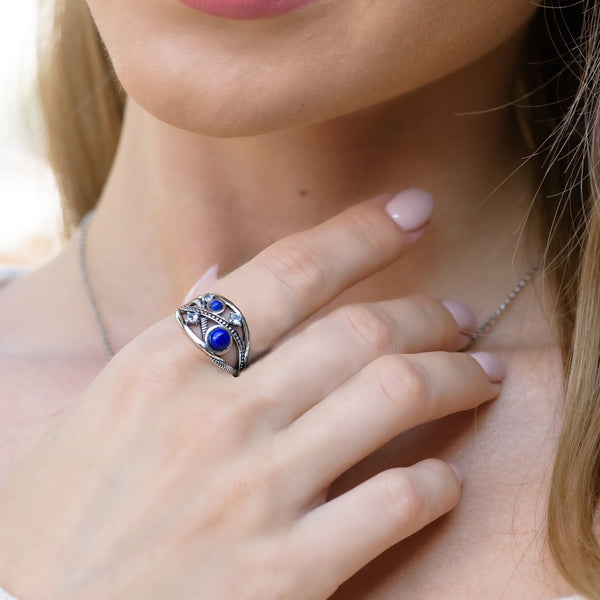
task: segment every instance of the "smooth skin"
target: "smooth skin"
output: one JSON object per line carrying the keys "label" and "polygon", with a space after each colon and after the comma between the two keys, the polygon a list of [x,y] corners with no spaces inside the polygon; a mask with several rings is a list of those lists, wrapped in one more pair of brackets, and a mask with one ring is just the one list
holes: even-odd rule
{"label": "smooth skin", "polygon": [[483,5],[475,0],[352,0],[322,0],[281,18],[250,21],[234,21],[213,17],[179,4],[176,0],[87,0],[104,38],[118,75],[128,93],[150,113],[172,125],[201,134],[222,137],[242,137],[324,121],[406,94],[469,64],[504,43],[527,23],[537,7],[527,0],[491,0]]}
{"label": "smooth skin", "polygon": [[[513,100],[512,84],[526,25],[538,7],[528,0],[322,0],[290,15],[264,21],[240,22],[209,17],[171,0],[89,0],[90,8],[128,96],[120,147],[90,228],[87,249],[91,282],[113,346],[119,350],[144,335],[105,369],[107,357],[80,280],[75,242],[68,243],[58,257],[0,290],[0,480],[10,477],[0,509],[14,518],[1,520],[0,552],[14,548],[12,567],[0,572],[0,584],[24,593],[33,573],[57,588],[70,565],[81,565],[82,580],[65,584],[65,593],[105,597],[110,573],[125,586],[159,589],[161,573],[184,586],[195,573],[183,557],[211,549],[211,561],[219,558],[205,535],[190,536],[190,523],[204,533],[203,510],[211,508],[200,463],[238,466],[238,487],[223,498],[250,498],[268,512],[261,529],[227,528],[242,553],[249,530],[266,540],[263,555],[292,557],[281,570],[254,564],[239,577],[251,594],[270,573],[273,597],[295,590],[295,599],[332,591],[353,570],[366,565],[333,593],[332,600],[462,600],[469,598],[551,600],[570,593],[548,555],[543,536],[545,501],[561,407],[561,369],[550,286],[538,275],[474,349],[497,352],[509,368],[498,400],[405,430],[412,425],[482,403],[488,396],[463,395],[463,384],[478,390],[481,372],[469,357],[428,353],[459,350],[465,342],[437,299],[462,299],[482,324],[536,259],[545,243],[523,224],[538,182],[511,110],[498,108]],[[272,329],[286,341],[233,382],[222,378],[185,337],[171,316],[194,282],[216,262],[223,277],[210,291],[220,291],[246,311],[257,359]],[[326,262],[316,264],[310,251],[320,224],[367,199],[410,188],[426,189],[435,199],[435,210],[424,237],[410,246],[383,210],[361,213],[382,227],[376,254],[356,233],[357,219],[348,224],[356,234],[329,243]],[[393,490],[380,501],[370,483],[392,476],[402,489],[411,473],[414,491],[439,484],[438,493],[419,495],[410,506],[396,506]],[[461,502],[445,516],[397,544],[393,543],[451,508],[458,496],[453,472],[431,457],[457,463],[466,476]],[[379,383],[380,369],[396,380],[412,376],[415,395],[387,397]],[[97,585],[94,555],[122,543],[113,570]],[[305,326],[312,336],[311,353],[327,368],[310,377],[302,370],[308,358],[301,342]],[[310,548],[310,557],[269,536],[278,526]],[[147,571],[150,539],[173,543],[155,557],[161,568]],[[101,490],[128,509],[118,521],[101,521],[119,512],[108,498],[101,508],[94,497]],[[317,352],[317,322],[323,324],[336,351]],[[38,429],[43,437],[32,459],[17,463]],[[336,502],[344,498],[366,506],[364,521]],[[275,438],[289,451],[266,458],[259,450]],[[82,468],[94,495],[72,496]],[[288,237],[303,231],[310,241],[300,254]],[[180,537],[168,537],[170,514],[181,517]],[[237,439],[256,460],[242,469]],[[351,322],[360,322],[372,338],[355,337]],[[273,480],[286,485],[267,497],[262,493]],[[164,483],[156,504],[145,488]],[[261,521],[258,512],[243,512],[246,525]],[[62,533],[67,556],[57,550],[56,535]],[[232,394],[232,402],[216,402],[217,394]],[[280,287],[276,283],[292,276],[296,284]],[[167,316],[165,331],[150,328]],[[59,425],[50,419],[62,410],[66,415]],[[127,528],[142,521],[140,537]],[[170,385],[176,399],[158,394]],[[66,443],[53,442],[49,427]],[[279,358],[282,368],[265,368]],[[338,412],[342,395],[348,410]]]}
{"label": "smooth skin", "polygon": [[[0,494],[0,578],[19,598],[210,598],[216,600],[274,598],[325,600],[346,580],[380,553],[454,507],[460,497],[460,483],[453,469],[439,460],[426,460],[408,468],[387,470],[326,504],[326,491],[336,477],[403,431],[454,412],[468,410],[497,396],[500,386],[481,366],[501,363],[490,354],[479,360],[459,351],[467,341],[453,316],[442,304],[421,297],[346,306],[308,325],[277,347],[276,342],[354,282],[378,270],[413,246],[422,235],[403,232],[383,209],[381,198],[358,205],[317,228],[277,243],[214,286],[217,293],[238,298],[250,323],[259,323],[265,297],[274,302],[273,320],[253,329],[256,352],[263,355],[239,379],[216,373],[212,364],[189,343],[184,344],[174,318],[165,319],[134,340],[103,371],[78,402],[58,416],[9,477]],[[355,251],[340,257],[331,241],[332,234]],[[240,284],[248,277],[261,283],[264,297]]]}

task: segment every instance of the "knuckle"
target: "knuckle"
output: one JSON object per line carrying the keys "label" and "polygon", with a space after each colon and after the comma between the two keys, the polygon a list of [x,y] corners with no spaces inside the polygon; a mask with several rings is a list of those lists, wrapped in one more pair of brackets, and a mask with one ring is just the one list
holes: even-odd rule
{"label": "knuckle", "polygon": [[457,327],[456,323],[449,313],[440,302],[426,296],[419,295],[412,298],[423,315],[431,330],[435,331],[439,339],[439,344],[445,347],[454,345],[457,331]]}
{"label": "knuckle", "polygon": [[366,305],[357,304],[345,306],[339,309],[340,315],[345,321],[349,327],[351,332],[361,345],[383,352],[390,351],[393,346],[394,337],[391,324],[384,314],[376,309],[371,305]]}
{"label": "knuckle", "polygon": [[422,461],[417,465],[423,477],[425,473],[425,481],[429,481],[428,492],[426,495],[427,503],[427,515],[428,520],[436,517],[452,509],[459,502],[461,494],[461,484],[449,465],[445,462],[436,458],[429,458]]}
{"label": "knuckle", "polygon": [[137,399],[145,398],[149,400],[148,392],[159,393],[159,388],[164,389],[168,383],[162,376],[159,366],[153,361],[135,360],[123,360],[122,356],[107,368],[107,375],[111,396],[118,397],[120,402],[133,402]]}
{"label": "knuckle", "polygon": [[113,376],[112,381],[124,391],[132,392],[136,391],[140,394],[157,395],[163,395],[178,388],[180,384],[181,369],[178,364],[176,349],[159,336],[155,336],[142,339],[137,339],[118,354],[109,366]]}
{"label": "knuckle", "polygon": [[367,242],[377,253],[387,251],[388,247],[385,242],[390,238],[384,234],[381,220],[378,214],[376,216],[371,207],[361,206],[347,214],[347,220],[343,224],[351,233]]}
{"label": "knuckle", "polygon": [[432,311],[440,311],[440,303],[428,296],[421,294],[417,294],[406,299],[413,302],[422,309]]}
{"label": "knuckle", "polygon": [[374,364],[376,382],[382,396],[388,400],[393,406],[405,412],[412,407],[421,411],[430,401],[429,387],[425,375],[412,362],[402,357],[390,355],[379,358]]}
{"label": "knuckle", "polygon": [[383,505],[387,507],[393,523],[400,524],[418,522],[423,514],[426,501],[425,494],[415,479],[408,470],[400,469],[392,469],[381,474],[381,493]]}
{"label": "knuckle", "polygon": [[440,480],[446,482],[445,488],[446,492],[443,501],[443,511],[448,510],[457,505],[460,499],[462,491],[461,485],[457,477],[448,464],[438,459],[429,459],[428,461],[433,468],[437,470]]}
{"label": "knuckle", "polygon": [[146,395],[147,390],[156,389],[157,385],[163,386],[165,382],[161,375],[160,368],[153,360],[145,361],[141,360],[137,362],[121,365],[117,373],[116,382],[127,397],[140,396]]}
{"label": "knuckle", "polygon": [[307,245],[299,241],[283,240],[266,249],[263,253],[261,258],[263,266],[285,287],[289,289],[294,295],[303,298],[319,292],[326,283],[327,271],[324,263],[320,256]]}

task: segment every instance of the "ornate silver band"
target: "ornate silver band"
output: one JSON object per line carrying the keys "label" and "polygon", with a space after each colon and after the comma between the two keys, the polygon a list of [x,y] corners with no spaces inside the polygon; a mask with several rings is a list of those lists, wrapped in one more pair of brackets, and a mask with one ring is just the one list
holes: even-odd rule
{"label": "ornate silver band", "polygon": [[[188,304],[182,306],[175,312],[177,321],[195,345],[208,355],[212,362],[217,366],[235,377],[247,366],[250,348],[249,332],[246,320],[240,310],[230,301],[224,297],[208,293],[196,298]],[[223,356],[232,357],[236,354],[233,350],[237,350],[237,359],[233,364],[225,361]]]}

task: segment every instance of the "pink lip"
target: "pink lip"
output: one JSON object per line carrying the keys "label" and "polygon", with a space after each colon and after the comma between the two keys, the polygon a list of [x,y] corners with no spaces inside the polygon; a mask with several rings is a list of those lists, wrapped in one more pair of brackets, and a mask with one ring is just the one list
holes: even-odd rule
{"label": "pink lip", "polygon": [[272,17],[292,11],[317,0],[178,0],[188,6],[214,16],[233,19],[254,19]]}

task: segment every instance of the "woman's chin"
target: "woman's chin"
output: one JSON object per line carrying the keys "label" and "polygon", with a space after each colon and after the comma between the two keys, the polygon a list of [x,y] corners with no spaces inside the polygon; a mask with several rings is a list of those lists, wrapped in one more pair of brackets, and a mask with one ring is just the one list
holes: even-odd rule
{"label": "woman's chin", "polygon": [[287,99],[277,103],[274,99],[253,98],[241,93],[234,93],[226,96],[218,95],[214,97],[209,94],[200,94],[183,98],[170,98],[160,94],[137,94],[135,90],[128,92],[132,99],[155,118],[174,127],[204,136],[227,138],[250,137],[304,125],[320,120],[319,116],[324,113],[318,110],[312,110],[305,105],[292,106]]}
{"label": "woman's chin", "polygon": [[141,92],[130,86],[125,88],[132,99],[155,118],[174,127],[205,136],[225,138],[254,136],[298,125],[298,117],[294,118],[294,111],[290,110],[290,106],[283,103],[267,102],[238,93],[225,96],[221,94],[200,93],[174,97],[161,93],[157,94]]}
{"label": "woman's chin", "polygon": [[[151,64],[145,69],[138,64],[138,69],[117,68],[117,75],[121,84],[130,98],[157,119],[175,127],[201,135],[224,138],[253,136],[317,123],[360,109],[366,93],[347,94],[344,81],[336,82],[332,76],[326,85],[310,85],[300,73],[293,79],[289,74],[263,73],[258,69],[250,70],[236,77],[229,73],[211,77],[207,70],[197,76],[170,68],[158,69]],[[382,99],[376,97],[366,99],[367,104]],[[372,86],[364,85],[369,92]]]}

